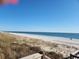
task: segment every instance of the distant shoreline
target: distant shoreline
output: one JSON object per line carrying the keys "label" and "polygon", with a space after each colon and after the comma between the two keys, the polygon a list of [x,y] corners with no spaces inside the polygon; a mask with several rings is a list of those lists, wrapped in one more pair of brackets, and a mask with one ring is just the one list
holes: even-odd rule
{"label": "distant shoreline", "polygon": [[77,39],[72,39],[71,41],[71,38],[66,38],[60,37],[56,37],[52,36],[54,37],[50,36],[40,35],[31,34],[27,34],[17,33],[11,33],[9,34],[17,35],[25,37],[34,38],[46,41],[54,42],[55,43],[67,45],[72,46],[79,48],[79,40]]}
{"label": "distant shoreline", "polygon": [[[79,39],[79,33],[71,33],[59,32],[28,32],[16,31],[8,31],[9,32],[14,33],[27,34],[40,35],[50,36],[61,37],[68,38]],[[7,31],[6,31],[6,32],[7,32]]]}

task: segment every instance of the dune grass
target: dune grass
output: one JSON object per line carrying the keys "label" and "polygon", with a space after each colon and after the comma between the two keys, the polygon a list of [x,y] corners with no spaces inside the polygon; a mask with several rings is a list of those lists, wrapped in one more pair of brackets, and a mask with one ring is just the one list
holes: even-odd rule
{"label": "dune grass", "polygon": [[[51,44],[48,43],[37,39],[34,39],[34,38],[25,38],[25,37],[18,37],[18,36],[12,35],[8,33],[5,33],[5,32],[0,32],[0,59],[18,59],[25,56],[28,56],[28,55],[34,54],[34,53],[39,53],[40,51],[43,51],[40,46],[50,46]],[[52,59],[54,58],[56,59],[59,58],[62,59],[63,58],[61,54],[57,54],[55,52],[51,52],[51,53],[45,51],[46,55],[49,56]],[[54,53],[53,55],[52,53]],[[55,58],[57,56],[57,58]],[[39,46],[39,45],[41,45]]]}

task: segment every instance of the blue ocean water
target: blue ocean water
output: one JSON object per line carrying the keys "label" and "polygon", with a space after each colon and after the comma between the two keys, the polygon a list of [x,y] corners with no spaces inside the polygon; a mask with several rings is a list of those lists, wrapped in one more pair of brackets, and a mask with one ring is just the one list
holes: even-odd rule
{"label": "blue ocean water", "polygon": [[53,36],[59,37],[72,38],[79,39],[79,33],[62,33],[50,32],[26,32],[14,31],[8,31],[10,32],[17,33],[30,34],[35,34],[40,35]]}

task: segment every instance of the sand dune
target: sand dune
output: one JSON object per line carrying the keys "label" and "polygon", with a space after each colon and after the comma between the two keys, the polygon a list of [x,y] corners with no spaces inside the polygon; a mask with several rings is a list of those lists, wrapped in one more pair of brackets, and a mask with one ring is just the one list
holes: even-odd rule
{"label": "sand dune", "polygon": [[52,42],[60,44],[63,44],[76,47],[79,48],[79,39],[72,39],[72,40],[69,38],[59,37],[49,36],[41,35],[29,34],[25,34],[15,33],[11,33],[9,34],[19,35],[20,36],[33,38],[42,40]]}

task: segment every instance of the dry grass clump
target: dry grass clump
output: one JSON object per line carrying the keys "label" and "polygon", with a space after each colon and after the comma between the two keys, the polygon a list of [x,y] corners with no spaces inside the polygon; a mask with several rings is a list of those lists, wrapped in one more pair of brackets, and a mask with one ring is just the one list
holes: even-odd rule
{"label": "dry grass clump", "polygon": [[46,52],[46,55],[52,59],[64,59],[62,54],[58,54],[54,52]]}
{"label": "dry grass clump", "polygon": [[16,38],[12,35],[11,35],[8,33],[0,32],[0,42],[2,42],[2,41],[7,43],[8,42],[9,43],[14,42]]}
{"label": "dry grass clump", "polygon": [[30,48],[28,45],[24,44],[11,44],[11,49],[16,52],[16,57],[19,58],[30,55],[30,54],[34,54],[36,52],[31,49]]}
{"label": "dry grass clump", "polygon": [[22,57],[23,57],[36,53],[38,51],[33,51],[33,49],[25,44],[20,44],[16,43],[18,44],[13,43],[15,44],[5,45],[7,46],[1,45],[0,48],[1,48],[0,51],[0,59],[18,59]]}

